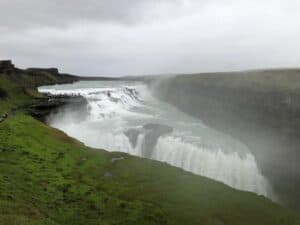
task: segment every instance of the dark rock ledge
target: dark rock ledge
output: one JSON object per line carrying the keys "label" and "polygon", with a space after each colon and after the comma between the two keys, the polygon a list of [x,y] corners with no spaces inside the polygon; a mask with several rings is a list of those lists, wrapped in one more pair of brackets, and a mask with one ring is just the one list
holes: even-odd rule
{"label": "dark rock ledge", "polygon": [[88,105],[87,104],[87,102],[85,98],[81,96],[57,95],[59,96],[54,95],[46,94],[44,99],[37,103],[38,104],[30,105],[28,109],[29,114],[38,119],[44,122],[45,122],[46,118],[52,113],[57,113],[60,108],[65,107],[72,107],[76,108],[84,106]]}

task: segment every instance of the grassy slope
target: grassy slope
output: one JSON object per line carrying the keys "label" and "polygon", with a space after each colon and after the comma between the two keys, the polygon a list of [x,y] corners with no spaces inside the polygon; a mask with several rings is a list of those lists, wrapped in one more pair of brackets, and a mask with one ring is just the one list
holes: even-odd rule
{"label": "grassy slope", "polygon": [[[167,224],[264,224],[300,224],[300,217],[262,197],[249,193],[234,190],[222,184],[200,176],[196,176],[165,164],[145,159],[141,159],[120,153],[110,153],[100,150],[94,150],[86,147],[58,130],[51,128],[20,111],[0,124],[0,224],[8,225],[13,224],[73,224]],[[24,93],[23,89],[12,83],[9,78],[0,79],[0,88],[6,90],[9,97],[0,101],[0,110],[4,111],[16,106],[21,106],[36,100]],[[112,162],[111,159],[123,156],[123,160]]]}
{"label": "grassy slope", "polygon": [[5,112],[9,111],[12,108],[16,106],[20,106],[24,104],[28,103],[32,100],[31,99],[29,96],[25,95],[23,89],[17,85],[13,84],[6,76],[1,76],[0,74],[0,82],[1,86],[0,87],[3,93],[4,92],[6,97],[0,98],[1,101],[2,99],[0,106],[0,115],[1,115]]}
{"label": "grassy slope", "polygon": [[41,98],[43,98],[43,96],[37,92],[36,93],[35,87],[38,86],[51,84],[55,84],[57,81],[56,77],[48,73],[41,74],[37,75],[31,75],[24,72],[18,72],[20,73],[6,74],[0,74],[0,92],[5,95],[3,96],[0,95],[0,117],[4,113],[9,111],[15,108],[22,108],[26,105],[35,103]]}
{"label": "grassy slope", "polygon": [[197,85],[200,87],[218,87],[234,89],[244,89],[251,92],[255,91],[262,92],[278,92],[288,94],[299,94],[300,92],[299,84],[300,74],[300,69],[285,69],[281,70],[280,69],[276,70],[262,70],[243,72],[214,73],[190,74],[184,75],[180,75],[173,81],[178,83],[183,84],[187,83]]}

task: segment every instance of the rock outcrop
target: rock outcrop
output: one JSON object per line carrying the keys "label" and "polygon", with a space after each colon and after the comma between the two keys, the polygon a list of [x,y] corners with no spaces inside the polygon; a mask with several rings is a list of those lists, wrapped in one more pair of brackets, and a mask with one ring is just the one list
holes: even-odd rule
{"label": "rock outcrop", "polygon": [[136,148],[138,138],[140,134],[144,135],[144,139],[141,146],[142,150],[142,156],[146,158],[151,158],[152,155],[155,147],[159,138],[164,135],[171,133],[173,130],[173,128],[166,125],[160,124],[148,123],[150,124],[145,124],[142,128],[136,129],[134,128],[129,130],[125,132],[125,134],[128,138],[133,148]]}
{"label": "rock outcrop", "polygon": [[0,76],[6,76],[8,75],[11,80],[15,83],[17,83],[21,86],[25,88],[35,88],[42,85],[50,85],[68,83],[72,83],[81,79],[81,77],[76,76],[68,74],[60,73],[57,68],[38,68],[20,69],[15,67],[11,60],[0,60]]}
{"label": "rock outcrop", "polygon": [[29,68],[25,70],[30,73],[39,73],[44,72],[49,73],[54,75],[58,75],[59,74],[59,70],[56,68]]}
{"label": "rock outcrop", "polygon": [[0,60],[0,73],[10,73],[15,71],[15,67],[11,60]]}
{"label": "rock outcrop", "polygon": [[49,95],[43,100],[36,104],[31,106],[28,110],[31,115],[40,120],[45,121],[46,117],[51,113],[57,113],[58,109],[59,109],[64,106],[68,107],[73,108],[74,111],[81,108],[85,108],[87,107],[82,107],[82,105],[86,106],[88,104],[87,103],[86,99],[80,96],[68,96],[64,95],[60,96],[53,96]]}

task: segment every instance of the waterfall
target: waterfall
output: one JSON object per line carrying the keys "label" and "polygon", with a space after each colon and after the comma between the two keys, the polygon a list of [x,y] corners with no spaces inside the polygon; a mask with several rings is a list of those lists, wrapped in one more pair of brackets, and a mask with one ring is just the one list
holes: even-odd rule
{"label": "waterfall", "polygon": [[254,192],[274,199],[269,183],[261,173],[254,157],[245,145],[230,137],[205,126],[200,120],[188,116],[172,107],[153,98],[144,84],[126,84],[115,82],[80,82],[70,85],[59,85],[38,88],[40,92],[56,95],[80,95],[87,99],[88,103],[85,118],[77,121],[74,109],[68,111],[67,107],[49,118],[50,125],[61,130],[85,143],[86,145],[111,151],[118,151],[167,163],[193,173],[207,177],[224,183],[236,189]]}

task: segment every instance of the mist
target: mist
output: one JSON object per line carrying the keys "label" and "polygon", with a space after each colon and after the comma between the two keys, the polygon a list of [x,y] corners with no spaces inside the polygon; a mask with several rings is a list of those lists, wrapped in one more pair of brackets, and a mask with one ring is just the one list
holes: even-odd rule
{"label": "mist", "polygon": [[264,71],[253,71],[233,73],[217,73],[186,75],[157,79],[151,82],[152,92],[158,98],[173,105],[178,109],[200,119],[208,126],[227,134],[245,144],[249,150],[253,155],[262,174],[270,183],[275,195],[280,203],[286,206],[299,210],[299,203],[300,197],[297,190],[300,188],[299,143],[299,126],[298,119],[299,104],[300,100],[297,92],[293,92],[291,87],[294,79],[299,79],[299,70],[266,70]]}

